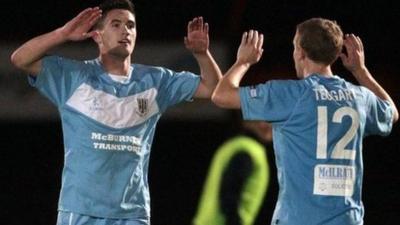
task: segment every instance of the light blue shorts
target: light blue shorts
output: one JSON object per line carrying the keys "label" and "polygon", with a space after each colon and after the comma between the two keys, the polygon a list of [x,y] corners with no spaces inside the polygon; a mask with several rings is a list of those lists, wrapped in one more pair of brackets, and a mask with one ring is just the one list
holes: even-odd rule
{"label": "light blue shorts", "polygon": [[150,221],[149,220],[145,220],[119,219],[113,219],[94,217],[75,213],[69,212],[59,211],[58,214],[57,221],[57,225],[150,225]]}

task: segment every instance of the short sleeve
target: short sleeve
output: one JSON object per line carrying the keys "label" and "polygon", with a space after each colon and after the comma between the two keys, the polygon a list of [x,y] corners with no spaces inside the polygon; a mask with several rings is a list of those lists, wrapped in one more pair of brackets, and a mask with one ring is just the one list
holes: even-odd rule
{"label": "short sleeve", "polygon": [[174,105],[183,101],[191,101],[199,85],[200,81],[200,76],[194,74],[189,72],[175,72],[171,70],[167,69],[162,69],[163,75],[162,83],[162,87],[159,91],[160,98],[161,104],[163,111],[168,107]]}
{"label": "short sleeve", "polygon": [[83,70],[82,66],[84,64],[76,61],[57,56],[47,56],[42,59],[42,65],[41,70],[37,76],[28,75],[28,79],[30,84],[36,88],[45,96],[57,106],[62,105],[69,97],[73,88],[77,86],[77,84],[82,78],[81,74]]}
{"label": "short sleeve", "polygon": [[367,97],[367,111],[366,120],[365,135],[380,135],[385,136],[390,134],[392,127],[393,114],[393,110],[391,105],[389,101],[382,100],[370,91],[366,89],[365,90]]}
{"label": "short sleeve", "polygon": [[240,94],[241,108],[244,119],[249,120],[260,120],[272,122],[283,122],[288,120],[294,108],[304,89],[300,83],[296,81],[290,80],[282,81],[284,80],[276,80],[253,86],[241,87],[239,90]]}

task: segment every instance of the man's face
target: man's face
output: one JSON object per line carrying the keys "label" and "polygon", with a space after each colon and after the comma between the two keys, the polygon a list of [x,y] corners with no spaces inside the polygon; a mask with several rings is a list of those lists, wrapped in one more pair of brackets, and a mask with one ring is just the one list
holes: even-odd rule
{"label": "man's face", "polygon": [[294,49],[293,52],[293,58],[294,60],[297,77],[301,79],[304,77],[303,70],[303,55],[304,53],[300,46],[299,39],[299,35],[297,31],[296,33],[293,40]]}
{"label": "man's face", "polygon": [[122,9],[115,9],[108,12],[106,18],[104,19],[102,28],[99,29],[99,38],[100,42],[98,42],[101,54],[109,54],[118,57],[127,57],[131,55],[134,49],[137,34],[136,27],[136,22],[135,17],[130,11]]}

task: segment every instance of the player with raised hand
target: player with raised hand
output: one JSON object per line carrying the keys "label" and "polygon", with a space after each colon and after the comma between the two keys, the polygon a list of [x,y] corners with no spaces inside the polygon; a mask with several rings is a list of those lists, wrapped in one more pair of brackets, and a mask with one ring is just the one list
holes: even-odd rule
{"label": "player with raised hand", "polygon": [[[218,105],[225,108],[240,108],[245,120],[259,120],[273,123],[273,139],[280,190],[273,218],[271,224],[288,225],[306,224],[311,225],[363,225],[364,209],[361,198],[363,172],[362,141],[366,135],[389,135],[393,124],[398,120],[398,110],[390,97],[365,68],[363,47],[360,39],[353,35],[346,35],[345,39],[337,22],[321,18],[313,18],[298,24],[293,42],[294,47],[293,56],[298,80],[273,80],[253,86],[239,87],[240,81],[251,65],[259,61],[262,51],[262,35],[252,31],[244,34],[237,55],[237,60],[220,81],[211,99]],[[352,84],[332,73],[331,66],[340,55],[346,68],[350,70],[357,79],[361,86]],[[341,53],[343,44],[348,54]]]}
{"label": "player with raised hand", "polygon": [[[109,224],[132,225],[150,225],[150,200],[148,184],[148,174],[149,156],[157,122],[168,107],[184,101],[190,101],[194,98],[209,98],[222,74],[209,51],[208,25],[204,23],[202,18],[195,18],[188,23],[188,31],[185,41],[187,49],[191,51],[196,59],[200,68],[200,76],[187,71],[177,72],[163,67],[143,65],[131,62],[137,36],[135,11],[132,3],[128,0],[106,0],[100,7],[88,8],[58,29],[31,39],[16,50],[11,57],[13,64],[29,74],[29,82],[57,106],[62,122],[64,141],[64,167],[62,177],[62,185],[58,208],[59,213],[57,225]],[[54,55],[47,55],[50,49],[68,41],[80,41],[91,37],[98,46],[99,54],[97,59],[80,61]]]}

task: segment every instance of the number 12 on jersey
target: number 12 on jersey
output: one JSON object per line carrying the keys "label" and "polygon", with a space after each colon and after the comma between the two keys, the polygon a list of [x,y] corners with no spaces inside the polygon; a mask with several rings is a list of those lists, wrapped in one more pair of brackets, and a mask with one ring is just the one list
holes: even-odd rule
{"label": "number 12 on jersey", "polygon": [[359,127],[359,116],[357,112],[353,108],[349,107],[341,107],[335,111],[332,118],[332,122],[340,124],[345,116],[349,116],[351,119],[351,125],[335,145],[332,152],[330,156],[328,156],[327,146],[328,140],[328,134],[329,130],[328,125],[328,111],[326,106],[318,106],[318,117],[317,138],[317,142],[316,159],[326,159],[329,157],[333,159],[342,159],[355,160],[356,154],[355,149],[346,149],[346,145],[353,139],[356,134]]}

